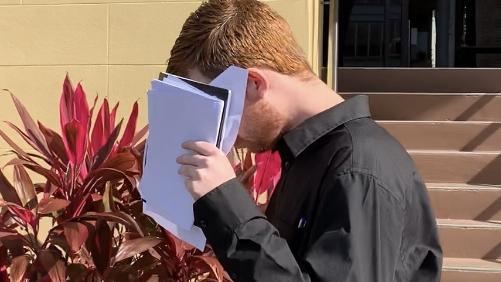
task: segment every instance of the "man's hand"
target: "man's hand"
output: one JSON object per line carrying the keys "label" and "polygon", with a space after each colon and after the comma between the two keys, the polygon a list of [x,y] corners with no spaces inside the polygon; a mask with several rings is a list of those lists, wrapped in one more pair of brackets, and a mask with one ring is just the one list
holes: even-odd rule
{"label": "man's hand", "polygon": [[179,157],[176,160],[181,166],[178,173],[186,178],[185,184],[187,189],[191,194],[195,200],[197,200],[227,181],[235,177],[235,173],[230,163],[225,154],[212,144],[205,142],[197,142],[190,141],[183,143],[182,147],[193,152],[192,154],[186,154]]}

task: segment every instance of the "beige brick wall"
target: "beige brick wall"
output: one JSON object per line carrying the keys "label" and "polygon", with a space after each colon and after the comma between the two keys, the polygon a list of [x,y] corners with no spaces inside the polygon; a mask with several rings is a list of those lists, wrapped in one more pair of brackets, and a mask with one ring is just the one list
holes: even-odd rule
{"label": "beige brick wall", "polygon": [[[139,99],[141,106],[140,123],[146,124],[145,93],[151,79],[164,69],[171,48],[184,20],[202,2],[193,0],[0,0],[0,89],[6,88],[12,91],[27,107],[36,119],[51,127],[58,129],[58,100],[64,75],[68,72],[74,82],[82,81],[90,99],[97,93],[101,97],[108,97],[114,102],[121,101],[121,115],[128,113],[133,102]],[[312,42],[314,21],[313,4],[317,0],[268,0],[267,2],[288,20],[298,40],[311,60],[316,56]],[[0,96],[0,120],[9,120],[19,124],[18,116],[8,96],[3,92]],[[7,145],[0,139],[0,155],[5,152]],[[2,124],[0,128],[12,133]],[[0,164],[6,158],[0,157]]]}

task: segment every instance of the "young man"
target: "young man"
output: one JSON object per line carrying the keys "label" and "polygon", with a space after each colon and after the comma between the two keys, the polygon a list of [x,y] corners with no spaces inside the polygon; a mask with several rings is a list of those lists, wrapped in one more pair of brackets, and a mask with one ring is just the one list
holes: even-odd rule
{"label": "young man", "polygon": [[283,174],[264,216],[256,207],[241,184],[236,180],[232,167],[224,154],[213,145],[203,142],[186,142],[183,147],[195,153],[178,157],[179,173],[186,177],[186,186],[195,199],[194,209],[196,225],[201,227],[220,261],[232,278],[238,281],[439,281],[442,258],[434,216],[430,208],[426,190],[411,159],[401,145],[371,119],[366,96],[361,96],[345,101],[313,74],[287,23],[264,3],[254,0],[209,0],[188,18],[172,50],[167,71],[201,81],[209,81],[231,65],[247,68],[249,75],[244,111],[237,145],[255,152],[271,149],[279,151],[283,161]]}

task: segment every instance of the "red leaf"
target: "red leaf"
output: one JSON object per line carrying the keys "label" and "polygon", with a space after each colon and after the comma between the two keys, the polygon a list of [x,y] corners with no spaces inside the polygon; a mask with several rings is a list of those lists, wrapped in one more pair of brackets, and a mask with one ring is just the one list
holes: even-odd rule
{"label": "red leaf", "polygon": [[38,205],[38,213],[42,214],[46,214],[61,210],[62,209],[66,208],[70,203],[71,202],[63,199],[53,198],[44,198],[46,199],[42,199]]}
{"label": "red leaf", "polygon": [[3,245],[0,244],[0,281],[9,281],[9,276],[7,270],[9,264],[7,248]]}
{"label": "red leaf", "polygon": [[37,164],[25,164],[25,167],[43,176],[51,183],[58,187],[61,187],[61,184],[58,178],[57,174],[56,174],[51,170],[45,168]]}
{"label": "red leaf", "polygon": [[149,128],[149,127],[147,124],[146,126],[141,129],[141,130],[137,132],[132,141],[132,146],[134,146],[144,137],[145,137],[148,132]]}
{"label": "red leaf", "polygon": [[13,178],[14,188],[15,188],[23,206],[27,203],[34,198],[36,198],[36,194],[35,190],[34,185],[25,169],[22,165],[14,165],[14,173]]}
{"label": "red leaf", "polygon": [[110,135],[112,130],[115,126],[115,122],[117,111],[119,106],[119,102],[117,102],[111,112],[109,116],[109,123],[106,131],[104,132],[107,132],[108,136]]}
{"label": "red leaf", "polygon": [[92,169],[95,169],[101,166],[101,165],[108,157],[112,151],[118,137],[123,120],[118,124],[104,144],[95,155],[95,160],[92,166]]}
{"label": "red leaf", "polygon": [[79,262],[80,263],[73,263],[68,265],[67,269],[68,281],[80,282],[97,281],[102,281],[91,275],[94,273],[94,270]]}
{"label": "red leaf", "polygon": [[10,273],[11,281],[19,282],[24,281],[25,276],[26,272],[29,262],[29,258],[27,255],[23,255],[17,257],[12,260],[12,263],[10,269]]}
{"label": "red leaf", "polygon": [[[32,139],[32,138],[25,133],[18,127],[12,123],[7,121],[5,121],[6,124],[17,132],[23,139],[28,144],[37,151],[44,155],[46,158],[50,158],[50,156],[49,152],[42,149],[41,148],[42,144],[41,146],[40,142],[37,143],[37,141]],[[44,159],[44,160],[48,161],[45,159]]]}
{"label": "red leaf", "polygon": [[82,245],[84,244],[88,237],[89,233],[87,228],[84,224],[76,222],[69,222],[64,225],[64,234],[67,242],[73,252],[75,252],[79,251]]}
{"label": "red leaf", "polygon": [[101,276],[110,265],[111,254],[112,248],[112,233],[106,221],[99,218],[96,223],[96,227],[95,232],[93,235],[92,240],[87,240],[87,249],[91,252],[92,259]]}
{"label": "red leaf", "polygon": [[91,138],[91,142],[92,154],[94,154],[106,143],[107,137],[105,134],[105,129],[109,124],[109,105],[107,99],[104,99],[97,116],[94,125],[92,132]]}
{"label": "red leaf", "polygon": [[30,159],[29,155],[20,147],[13,141],[1,130],[0,131],[0,135],[15,152],[19,155],[27,159]]}
{"label": "red leaf", "polygon": [[90,219],[97,220],[102,219],[108,221],[115,222],[123,225],[129,228],[134,230],[140,234],[140,236],[144,236],[144,234],[140,227],[134,218],[128,214],[123,212],[107,212],[99,213],[93,212],[89,212],[77,218],[79,219]]}
{"label": "red leaf", "polygon": [[19,235],[15,230],[11,230],[6,228],[0,228],[0,239],[6,238],[9,237],[17,237]]}
{"label": "red leaf", "polygon": [[48,250],[41,250],[38,257],[39,260],[44,269],[47,271],[50,278],[53,282],[66,282],[66,266],[64,262],[60,259],[58,255]]}
{"label": "red leaf", "polygon": [[74,108],[74,94],[73,87],[69,78],[68,74],[67,74],[64,81],[63,86],[62,93],[60,99],[60,123],[62,131],[64,131],[66,124],[70,122],[73,118]]}
{"label": "red leaf", "polygon": [[75,118],[81,123],[85,124],[85,128],[87,131],[88,122],[89,124],[90,114],[89,107],[87,101],[85,93],[80,83],[79,83],[76,88],[75,93]]}
{"label": "red leaf", "polygon": [[256,167],[255,184],[253,188],[257,195],[259,195],[264,192],[269,192],[270,195],[272,191],[276,186],[281,174],[281,165],[280,156],[278,152],[266,151],[268,152],[259,153],[255,155],[256,163]]}
{"label": "red leaf", "polygon": [[95,107],[97,103],[98,97],[98,95],[96,95],[93,102],[93,106],[91,107],[89,112],[90,114],[89,119],[89,123],[92,120]]}
{"label": "red leaf", "polygon": [[21,201],[15,189],[7,179],[3,173],[1,169],[0,172],[0,196],[1,194],[3,200],[19,205],[22,205]]}
{"label": "red leaf", "polygon": [[131,113],[125,129],[122,138],[119,143],[118,148],[126,147],[131,145],[135,134],[138,115],[138,104],[136,101],[133,106],[133,109]]}
{"label": "red leaf", "polygon": [[117,116],[118,106],[119,104],[120,106],[120,102],[117,102],[111,111],[110,115],[109,124],[110,133],[112,128],[115,128],[115,120]]}
{"label": "red leaf", "polygon": [[21,165],[23,166],[32,165],[32,163],[28,161],[23,160],[18,158],[13,158],[4,165],[4,168],[8,166],[12,166]]}
{"label": "red leaf", "polygon": [[115,263],[120,261],[131,257],[146,251],[149,249],[154,247],[159,244],[162,240],[158,238],[152,237],[144,237],[135,239],[123,242],[120,246],[115,256],[114,261]]}
{"label": "red leaf", "polygon": [[103,198],[103,196],[99,194],[95,193],[92,193],[91,196],[91,200],[94,202],[101,201]]}
{"label": "red leaf", "polygon": [[132,153],[128,152],[123,152],[125,153],[119,153],[113,156],[106,161],[102,166],[104,168],[112,168],[123,172],[127,172],[129,170],[133,168],[136,163],[136,158]]}
{"label": "red leaf", "polygon": [[38,147],[39,145],[39,151],[45,154],[48,152],[47,144],[43,135],[30,115],[22,103],[11,93],[11,97],[15,105],[20,116],[24,126],[27,134]]}
{"label": "red leaf", "polygon": [[15,215],[22,221],[26,224],[30,225],[35,231],[36,228],[36,219],[32,212],[29,210],[19,206],[15,205],[8,205],[8,208],[11,213]]}
{"label": "red leaf", "polygon": [[[110,114],[109,105],[104,113],[104,118],[103,123],[104,121],[103,134],[102,141],[107,140],[108,136],[112,133],[111,132],[114,127],[114,119],[115,117],[111,114]],[[114,106],[115,114],[118,104]],[[105,97],[105,101],[109,104],[107,100]]]}
{"label": "red leaf", "polygon": [[78,166],[78,165],[82,164],[85,155],[86,137],[86,133],[87,131],[85,125],[81,123],[76,120],[72,120],[72,121],[66,124],[63,133],[63,139],[67,153],[69,157],[71,163]]}
{"label": "red leaf", "polygon": [[53,154],[56,157],[65,165],[68,163],[68,157],[66,153],[65,146],[63,140],[59,134],[52,130],[46,127],[38,121],[39,128],[44,135],[48,145],[49,149]]}
{"label": "red leaf", "polygon": [[[224,280],[224,269],[216,258],[211,256],[194,256],[193,258],[199,261],[202,265],[203,266],[199,268],[205,269],[204,270],[208,267],[210,271],[211,276],[212,276],[219,282],[225,281]],[[207,267],[203,267],[204,265]]]}

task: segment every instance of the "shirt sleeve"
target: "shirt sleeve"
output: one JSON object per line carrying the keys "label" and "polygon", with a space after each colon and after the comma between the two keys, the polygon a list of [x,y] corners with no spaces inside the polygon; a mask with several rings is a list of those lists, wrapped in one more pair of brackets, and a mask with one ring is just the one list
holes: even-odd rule
{"label": "shirt sleeve", "polygon": [[236,179],[230,180],[197,201],[194,206],[195,224],[203,229],[208,241],[225,269],[235,281],[379,281],[384,282],[393,280],[401,242],[402,228],[402,211],[397,200],[372,177],[367,175],[348,173],[331,179],[332,185],[320,193],[315,218],[310,221],[310,246],[298,262],[293,255],[285,239],[281,238],[277,230],[258,209],[242,186]]}

